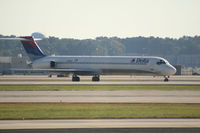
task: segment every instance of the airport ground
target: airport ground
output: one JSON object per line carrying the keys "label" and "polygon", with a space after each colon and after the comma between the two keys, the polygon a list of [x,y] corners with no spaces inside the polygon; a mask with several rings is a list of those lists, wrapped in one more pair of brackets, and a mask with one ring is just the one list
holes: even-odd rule
{"label": "airport ground", "polygon": [[92,82],[91,80],[92,76],[80,76],[81,81],[79,82],[73,82],[71,81],[71,77],[66,77],[58,78],[55,76],[51,77],[51,78],[46,75],[42,76],[18,75],[13,76],[13,75],[4,75],[0,76],[0,85],[14,85],[12,86],[21,85],[27,85],[32,86],[37,85],[41,86],[42,85],[54,85],[58,86],[67,85],[67,86],[72,85],[81,86],[79,85],[96,86],[111,86],[115,85],[117,86],[140,85],[147,85],[145,86],[154,85],[200,85],[200,76],[171,76],[169,80],[171,81],[169,82],[163,82],[164,78],[161,76],[154,77],[152,76],[105,76],[101,76],[101,81],[99,82]]}
{"label": "airport ground", "polygon": [[4,130],[0,130],[0,133],[199,133],[200,131],[200,129],[198,128],[78,128],[76,129],[22,129]]}
{"label": "airport ground", "polygon": [[[90,77],[81,77],[81,82],[71,82],[71,77],[66,77],[58,78],[54,76],[50,78],[46,76],[0,76],[0,105],[9,105],[11,110],[13,106],[27,104],[45,105],[46,104],[68,104],[77,106],[78,104],[85,105],[95,105],[99,106],[103,104],[107,106],[118,105],[122,106],[126,105],[130,107],[134,105],[142,105],[146,106],[151,105],[155,106],[148,108],[152,108],[160,106],[171,105],[175,106],[179,108],[184,106],[186,110],[186,114],[194,114],[194,111],[199,112],[200,102],[200,76],[171,76],[169,82],[163,82],[163,77],[139,76],[101,76],[101,82],[92,82]],[[69,120],[68,118],[63,124],[62,119],[56,120],[50,120],[50,123],[43,121],[41,123],[37,120],[1,120],[0,123],[0,132],[21,132],[25,131],[34,132],[38,132],[38,129],[46,129],[39,131],[46,132],[63,132],[67,131],[78,132],[87,132],[91,131],[100,132],[124,132],[122,131],[130,132],[137,131],[142,133],[147,131],[154,132],[199,132],[200,128],[199,113],[195,116],[187,117],[183,119],[170,119],[164,119],[166,117],[157,117],[163,119],[153,119],[154,117],[148,117],[148,119],[135,119],[138,117],[126,117],[126,119],[115,119],[112,121],[108,121],[112,119],[96,119],[90,119],[84,122],[76,119],[71,122],[65,122]],[[42,89],[35,91],[30,87],[40,87],[38,86],[47,87],[54,87],[53,91],[51,90],[46,91]],[[79,88],[79,90],[74,89],[54,90],[56,87],[70,87]],[[25,87],[30,89],[30,91],[17,89],[13,92],[12,87],[19,88]],[[61,128],[61,129],[50,130],[44,127]],[[87,88],[96,86],[96,89],[92,90]],[[39,128],[30,131],[34,126]],[[5,130],[7,129],[21,129],[19,130]],[[35,125],[35,123],[40,123],[41,126]],[[28,129],[24,130],[25,127],[29,127]],[[103,90],[99,89],[104,86]],[[66,123],[70,123],[71,126],[66,124]],[[112,88],[107,90],[104,88],[108,88]],[[58,126],[62,124],[62,128]],[[10,86],[11,90],[8,90]],[[113,89],[112,87],[116,88],[118,89]],[[124,88],[121,91],[120,88]],[[191,107],[195,105],[195,108]],[[172,123],[170,125],[166,123]]]}

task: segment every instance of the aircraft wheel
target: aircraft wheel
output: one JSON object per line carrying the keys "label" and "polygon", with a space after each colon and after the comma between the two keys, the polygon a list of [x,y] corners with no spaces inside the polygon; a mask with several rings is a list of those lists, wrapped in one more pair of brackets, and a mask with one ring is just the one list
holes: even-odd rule
{"label": "aircraft wheel", "polygon": [[92,81],[100,81],[100,78],[98,77],[92,77]]}
{"label": "aircraft wheel", "polygon": [[80,81],[80,76],[79,78],[78,76],[76,81]]}
{"label": "aircraft wheel", "polygon": [[165,77],[164,82],[168,82],[169,80],[170,79],[166,78]]}
{"label": "aircraft wheel", "polygon": [[77,77],[72,77],[72,81],[80,81],[80,77],[79,77],[75,76]]}

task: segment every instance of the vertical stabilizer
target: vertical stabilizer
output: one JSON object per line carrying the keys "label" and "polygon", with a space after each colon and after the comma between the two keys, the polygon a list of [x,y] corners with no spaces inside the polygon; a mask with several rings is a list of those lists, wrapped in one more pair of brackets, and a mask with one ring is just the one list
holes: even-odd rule
{"label": "vertical stabilizer", "polygon": [[19,38],[23,38],[24,39],[20,40],[22,42],[23,46],[29,57],[31,61],[32,61],[36,60],[45,56],[43,52],[39,47],[35,41],[34,40],[32,36],[23,36]]}

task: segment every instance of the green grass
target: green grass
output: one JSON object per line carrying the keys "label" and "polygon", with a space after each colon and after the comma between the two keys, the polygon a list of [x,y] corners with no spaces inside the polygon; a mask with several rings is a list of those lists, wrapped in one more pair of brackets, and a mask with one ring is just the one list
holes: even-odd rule
{"label": "green grass", "polygon": [[82,90],[193,90],[200,91],[200,86],[0,86],[0,91],[64,91],[64,90],[68,91],[73,90],[77,91]]}
{"label": "green grass", "polygon": [[24,104],[21,103],[17,104],[0,104],[0,119],[64,119],[62,118],[69,119],[83,119],[104,118],[200,118],[200,104],[66,104],[62,103],[58,104]]}

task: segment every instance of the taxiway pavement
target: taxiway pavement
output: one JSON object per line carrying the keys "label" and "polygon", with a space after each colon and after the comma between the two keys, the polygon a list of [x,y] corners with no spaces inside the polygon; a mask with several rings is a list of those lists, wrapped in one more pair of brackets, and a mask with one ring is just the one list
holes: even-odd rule
{"label": "taxiway pavement", "polygon": [[76,120],[0,120],[0,129],[47,129],[76,128],[200,128],[200,119],[78,119]]}
{"label": "taxiway pavement", "polygon": [[163,77],[141,76],[101,76],[101,81],[99,82],[93,82],[91,81],[91,77],[85,76],[80,77],[82,81],[78,82],[73,82],[71,81],[71,77],[68,77],[58,78],[54,76],[55,77],[50,78],[46,76],[32,76],[12,75],[10,76],[0,76],[0,84],[1,86],[6,85],[6,86],[25,85],[33,86],[36,85],[111,85],[120,85],[124,86],[129,85],[200,85],[200,76],[171,76],[169,82],[165,82],[163,81]]}
{"label": "taxiway pavement", "polygon": [[74,129],[8,129],[0,130],[0,133],[198,133],[200,132],[200,128],[76,128]]}
{"label": "taxiway pavement", "polygon": [[200,91],[168,91],[146,90],[128,90],[126,91],[1,91],[0,94],[0,103],[20,103],[18,102],[25,103],[29,102],[34,103],[200,103]]}
{"label": "taxiway pavement", "polygon": [[[200,119],[89,119],[91,120],[84,119],[80,120],[76,119],[77,120],[0,120],[0,132],[21,132],[25,131],[32,132],[37,132],[43,130],[43,132],[52,132],[52,133],[61,131],[65,132],[69,130],[73,132],[79,131],[83,131],[87,132],[92,130],[93,131],[105,132],[108,131],[119,131],[125,130],[129,132],[137,131],[138,133],[155,132],[172,132],[176,133],[181,132],[181,133],[198,132],[200,131]],[[200,104],[200,91],[162,91],[146,90],[144,91],[134,90],[132,91],[0,91],[0,103],[32,102],[37,103],[53,102],[54,103],[58,102],[75,103],[196,103]],[[91,77],[81,77],[81,82],[71,82],[71,78],[56,78],[58,77],[49,78],[46,76],[0,76],[0,86],[11,85],[13,86],[18,85],[28,86],[35,85],[39,86],[42,85],[110,85],[156,85],[189,85],[200,85],[200,76],[172,76],[169,82],[163,82],[163,77],[139,76],[101,76],[102,81],[98,82],[91,82]],[[101,130],[97,130],[100,128]]]}

